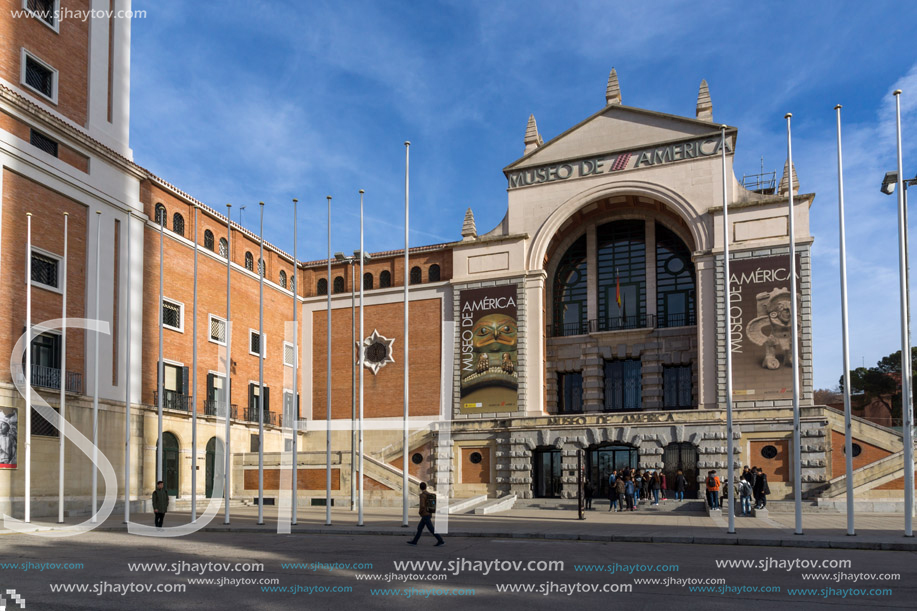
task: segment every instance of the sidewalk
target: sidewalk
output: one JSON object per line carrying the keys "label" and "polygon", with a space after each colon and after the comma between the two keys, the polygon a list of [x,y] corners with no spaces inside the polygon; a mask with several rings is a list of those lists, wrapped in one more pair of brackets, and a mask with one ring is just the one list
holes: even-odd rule
{"label": "sidewalk", "polygon": [[[727,514],[678,511],[652,511],[642,507],[635,512],[609,513],[606,502],[587,512],[585,520],[578,520],[576,510],[561,508],[551,509],[518,507],[498,514],[484,515],[455,515],[436,519],[437,531],[449,536],[470,537],[665,543],[797,547],[878,550],[917,551],[917,539],[904,537],[904,517],[900,514],[856,514],[856,536],[846,536],[846,515],[830,513],[803,514],[803,535],[794,535],[794,513],[771,513],[767,519],[735,516],[735,534],[727,534]],[[325,526],[325,509],[321,507],[300,507],[298,514],[298,523],[290,528],[293,534],[385,535],[409,537],[417,526],[416,508],[409,509],[410,527],[402,527],[402,510],[394,507],[368,507],[364,509],[364,526],[357,526],[357,513],[344,508],[332,508],[332,526]],[[277,507],[265,506],[263,526],[257,524],[257,507],[231,507],[231,524],[224,524],[222,509],[201,532],[250,532],[277,533]],[[116,511],[96,529],[103,531],[126,531],[122,511]],[[167,527],[190,522],[190,511],[168,512],[165,523]],[[59,527],[53,519],[40,518],[32,521],[35,531]],[[132,513],[131,521],[153,525],[153,514]],[[65,524],[75,524],[87,520],[88,515],[66,519]],[[0,523],[0,535],[17,535]],[[202,514],[206,505],[200,502],[198,516]]]}

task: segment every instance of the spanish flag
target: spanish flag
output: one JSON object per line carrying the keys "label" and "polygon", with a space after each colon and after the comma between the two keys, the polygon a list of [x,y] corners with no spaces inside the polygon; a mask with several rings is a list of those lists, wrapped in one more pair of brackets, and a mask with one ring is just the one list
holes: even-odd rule
{"label": "spanish flag", "polygon": [[620,310],[622,303],[620,288],[620,280],[616,269],[616,301]]}

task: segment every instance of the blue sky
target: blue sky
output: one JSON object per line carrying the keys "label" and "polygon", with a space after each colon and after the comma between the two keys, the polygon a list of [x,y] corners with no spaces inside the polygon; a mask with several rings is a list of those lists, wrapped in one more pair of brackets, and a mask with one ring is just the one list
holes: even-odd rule
{"label": "blue sky", "polygon": [[781,169],[786,157],[785,112],[793,112],[793,155],[803,192],[818,194],[811,209],[816,387],[833,387],[841,373],[835,124],[834,104],[843,105],[852,363],[869,365],[899,347],[896,199],[879,193],[881,177],[896,166],[893,89],[902,88],[905,176],[917,175],[917,56],[911,35],[917,4],[889,2],[533,2],[420,1],[196,2],[134,0],[133,7],[148,13],[132,23],[132,146],[136,161],[213,207],[246,205],[244,225],[257,231],[258,201],[266,201],[265,237],[292,252],[291,197],[300,199],[299,258],[316,259],[326,256],[326,195],[333,195],[332,250],[348,252],[358,248],[358,189],[365,189],[367,252],[403,246],[404,140],[411,140],[411,245],[457,240],[466,207],[473,207],[479,233],[493,228],[506,213],[506,183],[501,169],[521,155],[527,117],[533,112],[546,141],[603,107],[608,71],[618,69],[624,104],[693,117],[700,79],[709,81],[715,120],[739,127],[735,173],[758,173],[763,155],[766,170]]}

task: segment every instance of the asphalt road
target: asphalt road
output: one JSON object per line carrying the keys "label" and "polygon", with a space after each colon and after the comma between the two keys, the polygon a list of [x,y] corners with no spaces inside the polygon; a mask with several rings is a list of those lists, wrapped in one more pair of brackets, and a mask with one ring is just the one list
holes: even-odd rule
{"label": "asphalt road", "polygon": [[[7,596],[7,609],[19,609],[4,592],[12,588],[25,599],[25,609],[82,610],[131,609],[158,610],[213,609],[395,609],[428,606],[435,609],[556,609],[566,606],[592,608],[625,605],[628,610],[665,608],[742,609],[913,608],[917,595],[917,553],[790,548],[531,540],[449,537],[444,547],[433,547],[434,539],[426,533],[416,548],[407,545],[405,536],[291,535],[210,532],[177,539],[151,539],[120,533],[101,532],[59,540],[19,535],[0,536],[0,595]],[[396,567],[396,561],[450,561],[438,570],[430,566]],[[717,561],[752,560],[753,568],[717,567]],[[835,563],[829,567],[808,568],[787,564],[815,561]],[[162,563],[161,567],[132,568],[128,563]],[[82,568],[64,569],[49,565],[67,563],[82,564]],[[658,584],[634,583],[646,579],[659,579]],[[84,588],[85,592],[61,591],[67,587]],[[149,587],[174,591],[138,591]],[[684,582],[712,579],[718,583]],[[792,591],[804,588],[813,590],[807,594]],[[803,574],[824,576],[804,580]],[[505,591],[507,587],[533,591]],[[304,563],[298,568],[283,563]],[[868,592],[886,588],[889,593]]]}

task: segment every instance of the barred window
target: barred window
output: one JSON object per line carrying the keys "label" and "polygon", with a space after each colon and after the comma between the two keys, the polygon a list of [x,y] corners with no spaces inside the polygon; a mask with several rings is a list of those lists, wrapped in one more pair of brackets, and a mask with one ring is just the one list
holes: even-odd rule
{"label": "barred window", "polygon": [[214,249],[214,234],[209,230],[205,230],[204,237],[204,247],[212,252]]}
{"label": "barred window", "polygon": [[391,287],[391,273],[387,270],[385,270],[380,273],[380,288],[386,288]]}
{"label": "barred window", "polygon": [[281,270],[279,273],[279,284],[282,288],[286,288],[287,276],[285,271]]}
{"label": "barred window", "polygon": [[256,356],[261,355],[261,335],[254,331],[250,331],[250,353]]}
{"label": "barred window", "polygon": [[54,78],[53,71],[49,68],[30,56],[26,55],[25,64],[25,83],[30,87],[50,98],[54,98]]}
{"label": "barred window", "polygon": [[184,236],[184,220],[181,214],[176,212],[173,216],[173,224],[172,228],[173,232],[181,236]]}
{"label": "barred window", "polygon": [[220,256],[224,257],[228,257],[228,241],[224,238],[220,238],[219,243],[219,252]]}
{"label": "barred window", "polygon": [[30,143],[34,146],[55,157],[58,157],[58,143],[52,139],[34,130],[30,130]]}
{"label": "barred window", "polygon": [[262,258],[259,258],[258,268],[259,272],[259,275],[264,276],[265,274],[265,264]]}
{"label": "barred window", "polygon": [[210,318],[210,340],[219,344],[226,344],[226,324],[225,320],[212,316]]}
{"label": "barred window", "polygon": [[411,268],[410,275],[410,284],[418,284],[422,283],[422,272],[420,267],[415,267]]}
{"label": "barred window", "polygon": [[54,10],[55,4],[55,0],[27,0],[27,9],[33,13],[38,18],[50,25],[55,26],[55,15]]}
{"label": "barred window", "polygon": [[327,279],[321,277],[317,282],[317,295],[328,295],[328,286]]}
{"label": "barred window", "polygon": [[429,282],[436,282],[440,281],[441,273],[439,265],[435,264],[431,265],[428,271],[428,278]]}
{"label": "barred window", "polygon": [[162,321],[163,327],[169,328],[180,331],[182,330],[182,311],[183,307],[181,304],[165,300],[163,300],[162,309]]}
{"label": "barred window", "polygon": [[335,294],[344,292],[345,288],[345,282],[342,276],[335,277],[333,286]]}
{"label": "barred window", "polygon": [[[55,427],[33,408],[32,410],[31,429],[31,434],[34,436],[60,437],[59,430]],[[53,411],[58,412],[58,410],[52,407]]]}
{"label": "barred window", "polygon": [[366,272],[363,277],[363,286],[364,290],[372,290],[374,281],[373,280],[373,274]]}
{"label": "barred window", "polygon": [[54,288],[59,288],[59,265],[60,261],[58,259],[40,254],[33,251],[31,258],[31,278],[33,282]]}
{"label": "barred window", "polygon": [[164,204],[158,203],[155,207],[155,223],[159,224],[164,226],[167,216],[166,210]]}
{"label": "barred window", "polygon": [[253,255],[249,252],[245,252],[244,262],[245,268],[250,271],[253,271],[254,266]]}
{"label": "barred window", "polygon": [[294,346],[290,343],[286,342],[284,344],[284,366],[294,366],[295,356]]}

